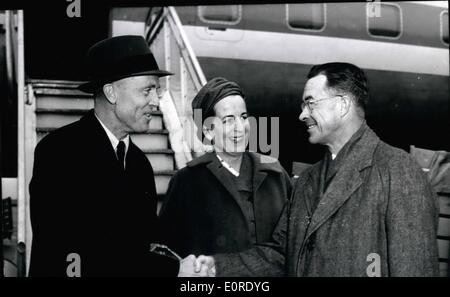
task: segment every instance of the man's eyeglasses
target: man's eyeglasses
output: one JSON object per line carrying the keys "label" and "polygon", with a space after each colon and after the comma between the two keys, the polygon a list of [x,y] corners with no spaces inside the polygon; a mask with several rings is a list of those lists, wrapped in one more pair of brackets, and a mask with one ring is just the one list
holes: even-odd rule
{"label": "man's eyeglasses", "polygon": [[306,106],[307,106],[310,112],[312,112],[318,103],[318,102],[326,100],[333,99],[337,97],[343,97],[343,95],[335,95],[335,96],[324,98],[313,100],[312,99],[304,100],[303,101],[301,105],[301,110],[303,111]]}

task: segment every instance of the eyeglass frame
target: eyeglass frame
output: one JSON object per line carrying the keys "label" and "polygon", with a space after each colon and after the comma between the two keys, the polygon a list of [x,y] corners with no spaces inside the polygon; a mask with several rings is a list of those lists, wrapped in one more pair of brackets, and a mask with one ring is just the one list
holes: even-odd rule
{"label": "eyeglass frame", "polygon": [[317,99],[302,100],[301,106],[301,110],[302,112],[305,108],[307,105],[309,112],[311,112],[315,109],[309,104],[315,104],[321,101],[323,101],[336,98],[337,97],[345,97],[345,95],[336,95],[329,97],[325,98]]}

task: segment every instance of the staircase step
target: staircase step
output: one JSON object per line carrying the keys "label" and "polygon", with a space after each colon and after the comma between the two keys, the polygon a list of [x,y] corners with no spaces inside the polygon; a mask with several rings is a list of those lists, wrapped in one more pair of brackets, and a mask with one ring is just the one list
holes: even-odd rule
{"label": "staircase step", "polygon": [[[168,149],[168,134],[167,130],[152,130],[149,135],[144,133],[140,134],[131,134],[132,141],[142,150],[147,150]],[[56,129],[54,128],[37,128],[37,143],[50,132]]]}
{"label": "staircase step", "polygon": [[[80,118],[90,110],[72,109],[44,109],[40,108],[36,110],[37,116],[37,127],[42,128],[58,128],[76,121],[80,119]],[[163,128],[163,122],[162,117],[160,112],[155,112],[151,121],[150,122],[150,128],[155,130]]]}
{"label": "staircase step", "polygon": [[153,169],[155,172],[168,171],[173,171],[174,169],[174,162],[173,153],[166,153],[168,152],[154,150],[153,152],[146,152],[146,155],[148,159],[152,165]]}
{"label": "staircase step", "polygon": [[[149,141],[145,144],[146,148],[144,149],[137,144],[136,145],[144,152],[151,163],[155,174],[166,176],[171,176],[174,172],[174,166],[173,151],[167,148],[167,138],[164,140],[166,144],[166,148],[157,149],[149,148],[152,144],[156,142],[157,136],[163,136],[163,134],[150,135],[142,134],[147,136]],[[39,129],[37,136],[38,143],[45,135],[49,133],[48,129]],[[133,142],[135,142],[133,138],[139,134],[132,135]],[[158,144],[154,146],[162,146]]]}
{"label": "staircase step", "polygon": [[[169,149],[140,149],[146,154],[161,154],[172,155],[174,154],[173,150]],[[170,172],[172,171],[167,171]],[[166,172],[165,170],[164,172]]]}
{"label": "staircase step", "polygon": [[174,175],[175,175],[177,171],[175,170],[166,170],[162,171],[154,171],[154,175],[156,175],[169,176],[170,178]]}
{"label": "staircase step", "polygon": [[36,105],[37,109],[72,109],[88,110],[94,108],[94,99],[90,97],[68,97],[60,98],[53,96],[39,96],[36,100]]}
{"label": "staircase step", "polygon": [[61,88],[33,88],[35,96],[44,96],[71,97],[72,97],[92,98],[92,94],[85,93],[77,89]]}
{"label": "staircase step", "polygon": [[69,114],[66,115],[62,114],[37,114],[36,124],[38,128],[59,128],[66,125],[76,121],[80,119],[83,115]]}
{"label": "staircase step", "polygon": [[[90,108],[84,108],[86,109],[80,108],[39,108],[39,106],[36,110],[36,113],[56,113],[72,115],[74,114],[77,115],[83,115],[87,113],[92,109]],[[155,116],[162,116],[162,112],[158,110],[159,111],[152,111],[151,114]]]}
{"label": "staircase step", "polygon": [[[131,134],[132,141],[142,150],[157,149],[168,149],[168,139],[167,135],[161,134],[156,134],[152,135],[146,134]],[[39,131],[37,131],[37,142],[38,142],[49,133],[46,128]]]}
{"label": "staircase step", "polygon": [[132,140],[141,150],[162,149],[167,149],[169,144],[168,135],[166,134],[132,134],[131,136]]}
{"label": "staircase step", "polygon": [[159,195],[164,195],[167,191],[170,180],[172,176],[173,175],[161,175],[155,174],[155,181],[157,193]]}
{"label": "staircase step", "polygon": [[73,115],[83,115],[87,114],[90,110],[89,108],[84,109],[80,108],[41,108],[37,107],[36,112],[38,115],[43,114],[54,114]]}
{"label": "staircase step", "polygon": [[86,81],[76,81],[60,80],[56,80],[36,79],[27,79],[26,82],[28,84],[32,84],[34,89],[35,88],[43,88],[41,87],[48,88],[76,88],[81,84],[85,82]]}
{"label": "staircase step", "polygon": [[[158,129],[154,130],[150,130],[149,133],[137,133],[129,134],[133,136],[136,135],[145,135],[156,134],[167,135],[169,134],[168,130],[164,129]],[[39,128],[39,127],[35,130],[39,133],[48,133],[53,131],[57,129],[58,128]]]}

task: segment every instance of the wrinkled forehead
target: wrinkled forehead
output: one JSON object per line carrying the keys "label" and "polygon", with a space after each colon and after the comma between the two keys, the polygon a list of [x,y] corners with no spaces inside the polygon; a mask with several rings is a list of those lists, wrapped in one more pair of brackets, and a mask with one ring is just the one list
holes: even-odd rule
{"label": "wrinkled forehead", "polygon": [[247,110],[245,102],[243,98],[239,95],[231,95],[233,96],[228,96],[222,99],[215,104],[213,110],[214,108],[215,115],[219,117],[223,117],[233,115],[240,115],[243,113],[247,113]]}

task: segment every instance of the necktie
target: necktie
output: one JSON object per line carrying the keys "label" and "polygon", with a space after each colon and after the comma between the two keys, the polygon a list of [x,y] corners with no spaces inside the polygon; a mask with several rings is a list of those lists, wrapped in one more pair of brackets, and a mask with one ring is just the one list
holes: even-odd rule
{"label": "necktie", "polygon": [[125,143],[122,141],[121,140],[117,146],[117,155],[120,165],[122,169],[123,170],[124,170],[124,166],[125,152]]}

